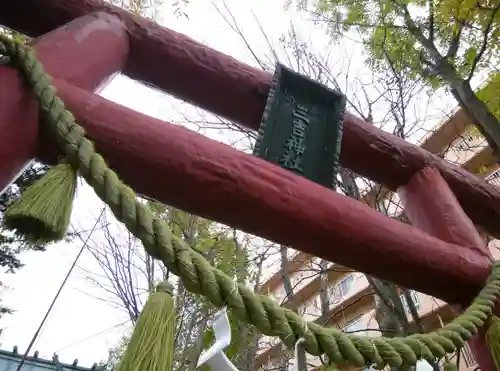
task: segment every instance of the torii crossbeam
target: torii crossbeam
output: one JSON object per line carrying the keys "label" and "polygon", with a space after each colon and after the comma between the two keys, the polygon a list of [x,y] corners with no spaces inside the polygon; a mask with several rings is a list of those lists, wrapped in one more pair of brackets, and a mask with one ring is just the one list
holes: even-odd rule
{"label": "torii crossbeam", "polygon": [[[101,5],[97,0],[26,0],[4,4],[0,16],[0,23],[34,37],[45,35],[34,42],[37,52],[67,105],[80,120],[99,151],[122,178],[138,192],[193,213],[207,217],[366,273],[370,273],[456,304],[465,305],[477,292],[490,272],[491,256],[472,223],[483,226],[491,235],[500,237],[500,190],[476,177],[417,147],[365,123],[351,114],[346,114],[341,155],[342,165],[405,195],[407,213],[413,223],[413,227],[387,218],[366,205],[338,194],[268,163],[181,127],[148,117],[108,101],[92,93],[113,74],[122,70],[130,76],[254,129],[258,127],[269,88],[271,76],[206,47],[193,40],[114,7]],[[36,157],[50,164],[56,160],[55,144],[39,129],[37,108],[15,71],[5,67],[0,67],[0,189],[4,188],[29,160]],[[484,343],[479,342],[473,347],[483,370],[493,370],[490,357],[483,354]]]}

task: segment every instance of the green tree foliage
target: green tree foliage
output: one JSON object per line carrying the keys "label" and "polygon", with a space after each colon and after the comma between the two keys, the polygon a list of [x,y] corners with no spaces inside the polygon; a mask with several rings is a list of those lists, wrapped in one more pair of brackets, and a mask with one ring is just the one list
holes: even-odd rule
{"label": "green tree foliage", "polygon": [[497,119],[500,119],[500,73],[494,73],[487,81],[487,83],[477,91],[477,95],[479,99],[485,102],[492,114],[494,114]]}
{"label": "green tree foliage", "polygon": [[[211,221],[156,202],[147,202],[155,214],[166,221],[175,235],[181,238],[192,247],[207,258],[212,264],[232,277],[236,281],[245,281],[249,279],[249,259],[246,248],[239,242],[235,231]],[[194,370],[199,356],[204,349],[210,346],[213,340],[213,336],[210,326],[210,316],[218,309],[202,297],[188,292],[178,281],[175,296],[177,312],[179,313],[176,334],[175,370]],[[234,320],[231,313],[229,313],[232,330],[232,342],[227,352],[228,356],[237,364],[241,356],[248,347],[252,333],[247,330],[247,325]],[[102,363],[110,371],[115,369],[128,342],[128,337],[124,337],[116,346],[109,350],[109,356],[107,361]],[[137,288],[129,288],[127,282],[120,282],[119,286],[128,291],[137,291]],[[130,266],[127,260],[117,256],[112,258],[118,265],[121,261]],[[166,272],[169,280],[173,283],[177,280]],[[117,277],[111,271],[108,277]],[[136,273],[130,272],[134,278]],[[136,268],[144,270],[141,266]]]}
{"label": "green tree foliage", "polygon": [[108,360],[99,362],[99,369],[107,371],[111,371],[116,369],[118,365],[121,356],[125,350],[129,340],[129,336],[123,336],[116,345],[108,350]]}
{"label": "green tree foliage", "polygon": [[313,12],[319,20],[327,23],[329,31],[335,38],[353,30],[360,35],[367,55],[367,62],[375,70],[391,69],[415,79],[421,79],[434,88],[445,87],[449,89],[459,104],[473,119],[481,132],[496,151],[500,154],[500,125],[495,113],[498,103],[496,89],[484,89],[480,95],[474,92],[470,84],[471,79],[479,74],[482,79],[494,72],[500,53],[500,3],[491,1],[471,0],[345,0],[319,0],[312,4],[305,0],[299,0],[299,7]]}
{"label": "green tree foliage", "polygon": [[[22,250],[29,249],[43,251],[46,247],[38,245],[34,245],[25,239],[24,236],[18,234],[14,231],[5,229],[0,226],[0,267],[4,269],[7,273],[14,273],[23,266],[18,256]],[[6,207],[16,199],[24,189],[40,178],[46,171],[48,167],[35,164],[27,169],[4,193],[0,194],[0,223]],[[3,314],[11,313],[11,309],[0,304],[0,319]],[[2,286],[0,281],[0,287]]]}
{"label": "green tree foliage", "polygon": [[[411,75],[426,78],[435,84],[436,78],[443,81],[446,73],[433,70],[439,67],[439,63],[450,62],[458,78],[469,79],[479,69],[490,68],[492,63],[496,62],[499,50],[498,38],[500,34],[500,6],[494,3],[474,0],[382,0],[372,1],[342,0],[338,1],[320,0],[316,3],[315,11],[328,21],[329,28],[332,34],[338,35],[354,28],[361,33],[370,57],[370,62],[383,68],[388,56],[398,71],[405,71]],[[302,1],[301,6],[307,5]]]}

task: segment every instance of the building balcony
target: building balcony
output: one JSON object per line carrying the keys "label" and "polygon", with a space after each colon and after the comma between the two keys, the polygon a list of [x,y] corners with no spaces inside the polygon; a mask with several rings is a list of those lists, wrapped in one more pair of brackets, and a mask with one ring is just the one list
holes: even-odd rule
{"label": "building balcony", "polygon": [[[375,317],[373,294],[365,275],[355,272],[349,272],[343,274],[329,285],[327,289],[330,296],[329,308],[326,315],[321,316],[321,304],[317,283],[318,279],[312,282],[284,305],[296,310],[305,320],[328,326],[335,326],[347,333],[353,333],[366,336],[379,336],[380,332]],[[427,332],[436,329],[455,318],[451,308],[443,301],[422,293],[411,291],[411,296],[418,313],[420,323]],[[277,337],[263,336],[259,342],[259,349],[256,364],[257,369],[269,370],[270,365],[276,366],[280,364],[283,366],[283,355],[288,351]],[[401,293],[400,297],[406,314],[410,323],[414,321],[405,298]],[[322,365],[321,358],[311,356],[308,360],[310,368]],[[311,296],[305,299],[307,292],[312,292]],[[304,300],[298,301],[297,296]]]}
{"label": "building balcony", "polygon": [[[276,292],[282,284],[282,279],[278,260],[272,265],[275,266],[274,272],[270,274],[268,279],[260,286],[259,292],[263,294],[267,294],[274,293],[273,296],[279,301],[283,300],[287,296],[283,293],[282,297]],[[299,251],[296,252],[292,249],[289,250],[295,252],[295,253],[291,259],[290,257],[289,263],[287,267],[287,274],[293,275],[300,271],[304,271],[304,267],[306,267],[314,258],[313,256]]]}
{"label": "building balcony", "polygon": [[[375,317],[375,310],[372,308],[367,310],[364,314],[354,319],[349,321],[341,328],[344,332],[353,333],[363,336],[371,336],[373,337],[381,335]],[[443,305],[439,307],[435,307],[432,311],[424,310],[425,314],[421,314],[420,321],[426,332],[435,330],[441,327],[442,323],[447,323],[452,320],[455,316],[450,306]],[[273,370],[284,370],[288,368],[290,370],[296,359],[292,358],[285,362],[279,357],[287,354],[291,354],[291,350],[285,350],[285,348],[277,345],[273,350],[272,357],[266,358],[265,362],[258,365],[257,369],[264,371]],[[465,345],[461,354],[462,361],[459,370],[462,371],[472,371],[476,365],[476,361],[467,345]],[[320,357],[315,357],[308,354],[307,357],[308,365],[308,369],[312,371],[318,371],[321,365],[325,363]],[[417,365],[417,371],[431,371],[433,370],[424,360]],[[343,371],[350,371],[359,370],[348,366],[338,368]],[[372,369],[365,369],[361,371],[375,371]],[[420,303],[420,305],[425,305],[425,303]]]}
{"label": "building balcony", "polygon": [[[352,325],[351,321],[366,314],[366,312],[373,308],[373,293],[364,275],[359,273],[342,271],[335,271],[331,270],[329,273],[330,282],[334,282],[327,289],[329,293],[333,293],[333,298],[330,300],[328,309],[325,314],[321,317],[320,282],[319,276],[312,281],[292,298],[284,304],[284,306],[295,310],[307,320],[324,325],[336,326],[340,328]],[[274,337],[263,336],[259,341],[259,349],[256,364],[257,368],[269,363],[274,363],[282,354],[284,346],[278,338]],[[316,358],[318,365],[322,363]],[[339,279],[331,279],[336,276]]]}
{"label": "building balcony", "polygon": [[497,169],[486,176],[485,175],[485,180],[490,184],[497,186],[500,186],[500,168],[498,169]]}
{"label": "building balcony", "polygon": [[456,164],[463,164],[465,163],[483,150],[488,146],[487,142],[484,137],[480,134],[474,126],[470,126],[462,135],[451,142],[448,150],[445,155],[445,159]]}

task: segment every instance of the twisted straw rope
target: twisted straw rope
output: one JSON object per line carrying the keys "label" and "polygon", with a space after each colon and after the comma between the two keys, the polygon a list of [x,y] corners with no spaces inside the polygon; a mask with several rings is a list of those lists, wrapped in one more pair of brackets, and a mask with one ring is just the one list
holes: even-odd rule
{"label": "twisted straw rope", "polygon": [[292,347],[302,337],[306,351],[315,356],[326,354],[331,362],[338,364],[348,361],[359,367],[375,364],[378,369],[387,366],[414,365],[419,358],[432,362],[461,347],[484,323],[491,314],[496,298],[500,293],[500,261],[494,262],[488,282],[465,313],[438,331],[426,334],[417,334],[398,338],[370,337],[352,335],[333,328],[326,328],[312,322],[305,321],[293,311],[281,307],[269,297],[254,293],[248,286],[234,283],[232,278],[210,265],[206,259],[187,245],[183,240],[173,235],[166,223],[154,215],[147,206],[137,200],[135,192],[121,181],[95,150],[92,142],[85,138],[84,129],[76,123],[72,114],[66,110],[63,101],[57,97],[55,87],[51,85],[51,78],[46,74],[33,49],[0,34],[0,53],[10,58],[12,64],[21,70],[38,100],[42,113],[43,123],[50,127],[67,159],[92,187],[97,194],[110,208],[117,219],[124,223],[131,233],[141,240],[147,252],[155,258],[161,260],[182,282],[190,292],[204,295],[217,307],[227,305],[239,319],[253,325],[265,335],[278,336],[288,347]]}

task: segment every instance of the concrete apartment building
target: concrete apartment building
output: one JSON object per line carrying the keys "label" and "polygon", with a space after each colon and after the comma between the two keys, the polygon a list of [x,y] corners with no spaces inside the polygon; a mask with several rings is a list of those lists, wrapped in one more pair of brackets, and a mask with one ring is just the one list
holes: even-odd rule
{"label": "concrete apartment building", "polygon": [[[278,263],[273,273],[261,287],[261,292],[271,296],[280,303],[296,310],[307,320],[316,321],[322,325],[335,326],[347,332],[355,332],[360,335],[379,336],[378,327],[374,317],[374,298],[373,293],[364,274],[352,271],[331,263],[328,275],[329,307],[329,314],[320,318],[321,310],[320,295],[319,259],[304,253],[294,251],[289,258],[288,272],[294,291],[294,296],[287,301]],[[422,148],[444,157],[494,184],[500,185],[500,170],[487,146],[483,137],[479,135],[464,112],[459,108],[432,133],[422,140],[420,144]],[[426,331],[440,327],[442,323],[450,321],[453,317],[450,307],[444,302],[424,294],[412,291],[412,297]],[[293,363],[286,364],[284,360],[286,352],[277,338],[263,336],[259,342],[259,350],[256,362],[256,370],[288,370]],[[386,191],[383,201],[386,212],[391,216],[401,213],[402,209],[396,194]],[[476,366],[475,361],[469,349],[465,347],[461,355],[460,371],[473,370]],[[500,240],[493,240],[488,243],[493,255],[500,259]],[[309,356],[310,370],[314,370],[322,364],[319,358]],[[417,366],[417,371],[432,371],[430,365],[424,362]],[[367,194],[364,199],[369,205],[374,206],[373,195]],[[402,296],[403,305],[411,321],[411,316],[406,302]]]}

